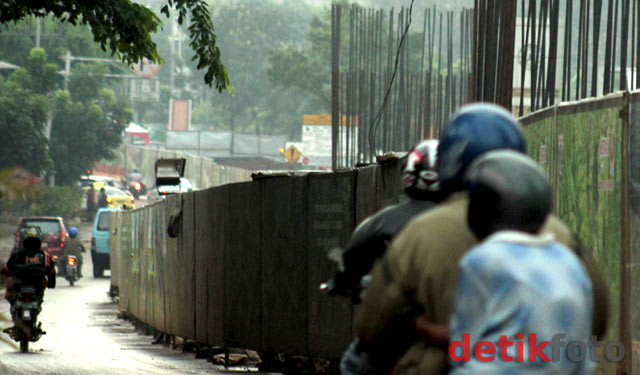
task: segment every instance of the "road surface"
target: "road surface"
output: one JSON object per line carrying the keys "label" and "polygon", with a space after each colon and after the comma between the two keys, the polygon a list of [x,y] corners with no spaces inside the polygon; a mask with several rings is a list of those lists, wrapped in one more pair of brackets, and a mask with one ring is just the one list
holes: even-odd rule
{"label": "road surface", "polygon": [[[187,354],[159,345],[153,345],[151,336],[139,335],[128,322],[117,318],[117,307],[107,295],[110,283],[109,278],[95,279],[90,276],[92,267],[90,256],[86,256],[83,271],[86,277],[77,282],[74,287],[70,287],[66,280],[58,277],[56,289],[47,290],[40,319],[43,329],[48,333],[35,343],[30,343],[30,353],[21,353],[15,348],[0,342],[0,374],[6,375],[49,374],[63,375],[82,374],[200,374],[225,372],[221,366],[214,365],[204,360],[197,360],[193,354]],[[3,298],[0,302],[0,314],[8,315],[9,305]],[[89,226],[85,224],[80,228],[84,241],[90,239]],[[2,333],[3,338],[9,337]]]}

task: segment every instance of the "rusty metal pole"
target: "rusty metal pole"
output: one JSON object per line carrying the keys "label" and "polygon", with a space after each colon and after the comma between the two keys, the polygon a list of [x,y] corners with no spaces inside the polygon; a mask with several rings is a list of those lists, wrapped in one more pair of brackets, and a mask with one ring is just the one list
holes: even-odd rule
{"label": "rusty metal pole", "polygon": [[609,92],[613,92],[615,85],[615,77],[616,55],[617,45],[618,21],[619,5],[619,1],[615,0],[614,11],[613,32],[612,37],[613,39],[611,56],[612,62],[610,68],[611,69],[610,74],[610,85]]}
{"label": "rusty metal pole", "polygon": [[583,24],[584,20],[584,16],[585,0],[580,0],[579,20],[578,27],[578,52],[576,73],[577,77],[576,82],[576,92],[575,99],[579,100],[581,96],[581,84],[582,80],[581,76],[582,70],[582,62],[583,42],[584,28]]}
{"label": "rusty metal pole", "polygon": [[590,9],[591,0],[586,0],[583,24],[584,30],[582,48],[582,55],[581,92],[581,98],[587,98],[587,88],[588,67],[588,47],[589,43],[588,43],[590,31],[589,27],[589,23]]}
{"label": "rusty metal pole", "polygon": [[558,40],[559,16],[559,0],[552,0],[551,8],[550,31],[550,47],[548,63],[547,87],[544,103],[545,108],[546,107],[555,103],[556,89],[556,72],[557,62]]}
{"label": "rusty metal pole", "polygon": [[566,100],[570,100],[571,92],[571,74],[572,48],[572,29],[573,21],[572,23],[573,15],[573,0],[567,0],[567,7],[568,15],[567,20],[569,21],[565,25],[566,30],[568,30],[566,40],[568,44],[567,51],[565,55],[565,59],[567,60],[566,67],[567,71],[566,82]]}
{"label": "rusty metal pole", "polygon": [[538,35],[536,38],[537,22],[538,22],[536,14],[537,10],[536,5],[536,0],[533,0],[530,4],[531,9],[530,11],[532,15],[531,20],[531,56],[532,60],[531,65],[530,96],[530,111],[532,112],[536,110],[535,104],[536,92],[537,81],[538,67],[538,54],[540,36]]}
{"label": "rusty metal pole", "polygon": [[621,46],[620,50],[621,54],[620,59],[620,75],[619,90],[627,90],[627,61],[629,25],[629,21],[630,11],[629,12],[630,5],[629,0],[622,0],[622,8],[621,41]]}
{"label": "rusty metal pole", "polygon": [[332,7],[332,80],[331,78],[332,93],[332,169],[337,171],[337,158],[339,126],[340,110],[338,101],[340,90],[339,84],[340,74],[339,62],[340,44],[340,32],[341,10],[341,6],[333,4]]}
{"label": "rusty metal pole", "polygon": [[613,36],[612,29],[613,31],[613,12],[614,0],[608,0],[607,23],[605,46],[604,78],[603,81],[603,96],[610,92],[611,82],[611,72]]}
{"label": "rusty metal pole", "polygon": [[599,40],[600,36],[600,29],[602,9],[602,0],[594,0],[593,10],[594,8],[593,17],[593,34],[592,69],[591,96],[596,98],[597,94],[598,65]]}
{"label": "rusty metal pole", "polygon": [[636,12],[636,27],[634,31],[634,35],[636,35],[636,47],[635,51],[636,55],[636,59],[635,80],[635,85],[636,85],[635,89],[640,89],[640,0],[634,0]]}
{"label": "rusty metal pole", "polygon": [[504,101],[503,105],[510,111],[512,111],[513,89],[513,80],[514,66],[516,25],[517,5],[517,1],[508,1],[503,5],[507,8],[505,10],[506,18],[504,27],[506,37],[503,46],[501,46],[501,50],[504,55],[505,64],[504,65],[504,71],[500,73],[500,77],[504,77],[506,81],[506,88]]}

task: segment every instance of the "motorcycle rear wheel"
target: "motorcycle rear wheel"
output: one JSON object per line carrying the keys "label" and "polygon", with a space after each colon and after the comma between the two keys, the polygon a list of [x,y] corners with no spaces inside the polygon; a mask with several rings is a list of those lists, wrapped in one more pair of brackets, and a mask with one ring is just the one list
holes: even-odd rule
{"label": "motorcycle rear wheel", "polygon": [[20,352],[23,353],[27,353],[29,350],[29,342],[27,338],[22,338],[20,341]]}

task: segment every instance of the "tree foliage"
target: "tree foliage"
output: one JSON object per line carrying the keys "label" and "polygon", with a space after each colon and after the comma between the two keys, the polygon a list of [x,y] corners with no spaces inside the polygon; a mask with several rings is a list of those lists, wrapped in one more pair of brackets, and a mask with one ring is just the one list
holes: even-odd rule
{"label": "tree foliage", "polygon": [[88,66],[78,66],[70,78],[68,90],[58,90],[53,94],[52,103],[54,110],[50,153],[54,163],[54,167],[57,172],[56,181],[62,184],[73,184],[87,170],[100,160],[112,158],[114,150],[122,141],[123,130],[132,118],[132,111],[124,98],[116,96],[113,91],[105,87],[97,71]]}
{"label": "tree foliage", "polygon": [[[151,35],[158,31],[163,22],[153,11],[146,7],[128,0],[95,1],[79,0],[69,1],[43,0],[36,2],[17,0],[10,0],[0,3],[0,23],[16,22],[31,16],[44,17],[51,15],[73,25],[86,25],[90,27],[95,41],[99,44],[102,50],[121,56],[122,60],[129,63],[136,63],[145,58],[155,62],[163,62]],[[169,17],[174,9],[178,16],[178,23],[182,25],[189,19],[190,45],[195,53],[192,59],[197,60],[197,68],[205,70],[204,79],[205,83],[210,86],[214,85],[219,92],[229,87],[229,76],[222,62],[220,50],[217,45],[217,39],[206,0],[167,0],[160,12]]]}
{"label": "tree foliage", "polygon": [[331,105],[330,80],[331,58],[331,36],[330,13],[326,10],[322,16],[317,15],[312,18],[309,29],[306,35],[306,42],[302,48],[295,45],[285,45],[277,49],[271,50],[268,56],[268,76],[272,84],[287,90],[294,90],[298,95],[303,94],[311,95],[321,107],[324,112],[329,112]]}
{"label": "tree foliage", "polygon": [[[194,128],[202,129],[229,130],[265,134],[286,134],[293,137],[300,129],[302,114],[322,111],[321,105],[309,94],[285,89],[272,83],[268,78],[269,52],[286,46],[301,47],[311,18],[318,10],[303,2],[293,1],[282,3],[272,0],[255,0],[225,1],[219,0],[211,8],[218,32],[218,42],[233,81],[233,94],[214,95],[201,84],[202,77],[195,63],[182,58],[178,52],[174,57],[177,66],[174,72],[175,89],[180,92],[179,99],[190,99],[193,103],[192,122]],[[161,92],[160,102],[156,103],[135,103],[135,110],[141,114],[140,123],[162,123],[166,126],[168,115],[168,102],[172,95],[167,85]],[[170,33],[165,30],[155,35],[159,51],[168,53]],[[163,68],[157,76],[162,82],[169,82],[170,70]]]}
{"label": "tree foliage", "polygon": [[[106,68],[98,66],[75,65],[68,82],[68,90],[59,89],[62,81],[56,65],[47,63],[48,57],[43,49],[33,49],[25,68],[18,69],[6,80],[0,80],[0,132],[6,136],[0,152],[0,169],[11,167],[24,167],[37,176],[52,167],[57,172],[56,181],[61,184],[71,185],[88,169],[101,159],[113,157],[113,151],[122,141],[122,132],[133,116],[128,101],[107,87],[102,74]],[[45,135],[45,125],[49,120],[52,124],[49,142]]]}
{"label": "tree foliage", "polygon": [[[101,50],[99,45],[95,43],[90,28],[83,25],[74,26],[69,23],[65,23],[54,17],[50,16],[40,19],[41,27],[40,47],[47,51],[47,63],[60,63],[68,50],[72,56],[102,57],[107,58],[110,54]],[[0,60],[9,62],[23,67],[27,65],[31,50],[36,47],[36,18],[26,18],[17,22],[2,25],[2,31],[0,39]]]}
{"label": "tree foliage", "polygon": [[19,69],[10,76],[8,80],[0,80],[0,134],[4,135],[3,147],[0,147],[0,169],[15,167],[23,167],[35,174],[39,174],[52,164],[47,152],[48,143],[44,134],[45,124],[47,120],[47,113],[50,108],[46,96],[34,90],[42,87],[42,80],[32,77],[32,73],[38,71],[44,71],[48,69],[44,63],[40,51],[35,51],[29,60],[28,68]]}
{"label": "tree foliage", "polygon": [[[323,13],[314,15],[309,24],[309,29],[305,36],[305,42],[302,47],[298,45],[284,45],[279,48],[271,50],[268,56],[268,76],[273,85],[296,93],[309,95],[320,105],[325,113],[329,113],[331,106],[331,54],[332,50],[331,39],[331,10],[327,8]],[[359,63],[353,50],[362,47],[349,45],[356,42],[352,33],[357,32],[358,26],[350,18],[351,10],[362,11],[362,6],[351,4],[346,0],[340,0],[335,2],[343,6],[341,23],[340,72],[356,72]],[[421,45],[423,36],[418,15],[425,13],[421,3],[419,9],[416,1],[414,8],[416,18],[412,21],[414,26],[409,30],[406,41],[410,47],[407,53],[409,61],[409,75],[422,75],[429,65],[427,53],[423,58],[421,48],[415,47]],[[399,43],[399,35],[395,35],[392,45],[388,44],[389,15],[388,11],[394,2],[383,0],[374,0],[364,5],[385,9],[381,21],[384,36],[375,42],[373,49],[384,57],[383,70],[391,74],[393,66],[386,63],[389,56],[393,65]],[[445,73],[446,65],[443,56],[440,68],[437,48],[435,49],[431,66],[434,72]],[[406,7],[411,1],[396,2]],[[459,46],[454,39],[454,50],[458,50]],[[398,25],[394,23],[395,31],[397,32]]]}
{"label": "tree foliage", "polygon": [[33,211],[35,215],[50,216],[61,216],[66,219],[70,219],[81,209],[83,195],[81,189],[77,187],[65,186],[54,186],[52,187],[40,186],[37,192],[37,197],[34,201]]}

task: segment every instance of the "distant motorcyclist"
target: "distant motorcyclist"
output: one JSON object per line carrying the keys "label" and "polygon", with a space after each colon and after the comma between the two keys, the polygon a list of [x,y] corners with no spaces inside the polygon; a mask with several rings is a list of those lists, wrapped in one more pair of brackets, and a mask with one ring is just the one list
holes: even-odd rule
{"label": "distant motorcyclist", "polygon": [[[66,241],[62,258],[61,258],[65,265],[69,255],[75,256],[77,260],[78,276],[82,278],[83,253],[87,251],[78,237],[78,229],[75,227],[71,227],[69,230],[69,239]],[[59,269],[62,272],[64,272],[64,266]]]}
{"label": "distant motorcyclist", "polygon": [[128,179],[129,183],[134,182],[141,182],[143,181],[143,177],[139,170],[140,169],[133,169],[132,173],[129,175]]}
{"label": "distant motorcyclist", "polygon": [[138,169],[133,169],[133,172],[128,176],[127,180],[127,184],[129,191],[133,194],[136,199],[141,195],[147,194],[147,189],[142,175]]}
{"label": "distant motorcyclist", "polygon": [[136,183],[139,183],[141,187],[144,186],[144,180],[143,176],[140,172],[139,169],[133,169],[132,173],[127,177],[127,185],[130,186]]}
{"label": "distant motorcyclist", "polygon": [[103,208],[108,207],[107,195],[104,187],[103,186],[100,190],[100,193],[98,197],[98,206],[99,208]]}
{"label": "distant motorcyclist", "polygon": [[56,282],[56,277],[55,268],[49,254],[41,249],[41,241],[35,228],[30,228],[27,232],[28,235],[23,239],[23,248],[11,255],[1,272],[3,280],[7,280],[7,290],[5,295],[5,299],[12,303],[18,295],[20,291],[21,285],[29,285],[34,287],[41,302],[42,302],[45,288],[55,288]]}
{"label": "distant motorcyclist", "polygon": [[[441,200],[440,195],[438,174],[435,172],[437,140],[425,140],[420,143],[406,156],[403,169],[402,182],[403,188],[408,199],[404,202],[390,206],[369,217],[356,228],[349,242],[342,253],[339,270],[327,284],[329,295],[351,295],[353,302],[358,303],[365,291],[369,272],[377,259],[383,256],[393,237],[415,216],[435,206]],[[359,340],[355,339],[344,354],[340,366],[342,375],[351,374],[364,374],[377,372],[371,366],[366,358],[366,354],[360,350]]]}

